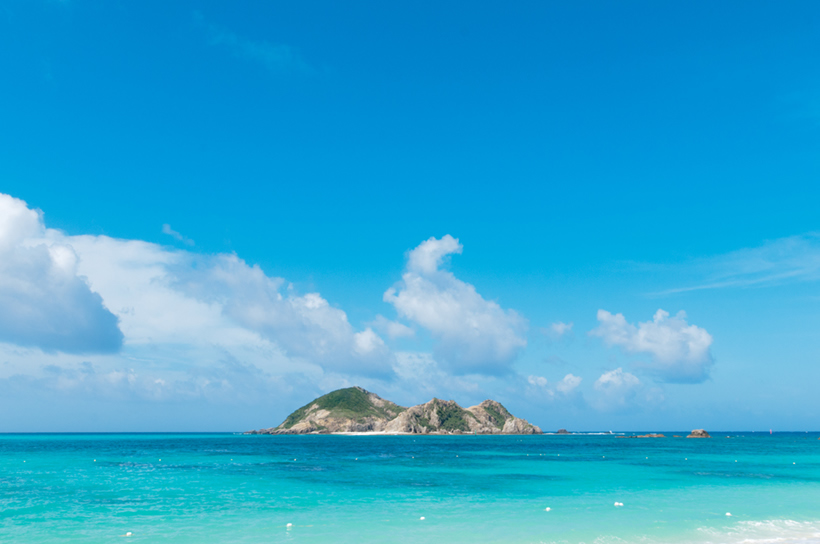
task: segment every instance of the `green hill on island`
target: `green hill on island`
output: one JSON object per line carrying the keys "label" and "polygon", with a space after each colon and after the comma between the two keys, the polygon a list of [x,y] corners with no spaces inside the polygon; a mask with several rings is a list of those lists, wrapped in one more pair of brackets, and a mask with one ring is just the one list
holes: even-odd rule
{"label": "green hill on island", "polygon": [[514,416],[496,401],[487,400],[478,405],[465,409],[452,400],[433,399],[427,403],[407,408],[398,405],[360,387],[352,387],[334,391],[318,398],[290,414],[283,423],[276,427],[249,432],[252,434],[315,434],[348,433],[417,434],[541,434],[540,428]]}

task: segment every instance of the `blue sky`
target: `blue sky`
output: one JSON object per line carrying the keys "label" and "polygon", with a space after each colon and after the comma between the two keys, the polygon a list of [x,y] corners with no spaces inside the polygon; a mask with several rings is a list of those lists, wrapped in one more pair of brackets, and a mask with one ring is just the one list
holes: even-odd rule
{"label": "blue sky", "polygon": [[545,429],[816,429],[820,310],[820,182],[820,8],[814,2],[631,2],[517,3],[441,3],[113,2],[6,1],[0,15],[0,205],[0,431],[233,430],[273,425],[317,394],[356,383],[406,405],[444,396],[468,405],[492,397]]}

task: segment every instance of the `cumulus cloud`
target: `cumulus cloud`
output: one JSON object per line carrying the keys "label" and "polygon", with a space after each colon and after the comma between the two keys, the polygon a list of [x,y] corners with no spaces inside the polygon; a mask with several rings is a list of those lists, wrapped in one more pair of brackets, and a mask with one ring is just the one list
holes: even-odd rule
{"label": "cumulus cloud", "polygon": [[641,385],[640,381],[636,376],[624,371],[619,366],[619,368],[606,372],[599,377],[594,384],[594,389],[601,391],[608,391],[629,389],[633,389]]}
{"label": "cumulus cloud", "polygon": [[425,352],[401,352],[396,352],[393,367],[398,380],[392,387],[387,387],[388,391],[394,391],[397,400],[402,399],[409,404],[416,404],[423,399],[425,401],[434,396],[456,398],[475,397],[481,389],[479,382],[475,377],[454,376],[441,367],[432,354]]}
{"label": "cumulus cloud", "polygon": [[378,315],[371,325],[382,333],[387,335],[390,339],[405,338],[410,338],[415,336],[415,330],[408,326],[396,321],[390,320],[381,315]]}
{"label": "cumulus cloud", "polygon": [[285,279],[268,277],[258,265],[250,266],[235,255],[219,255],[212,258],[198,258],[199,265],[193,266],[188,263],[171,271],[175,276],[172,284],[175,288],[200,300],[218,304],[225,315],[244,327],[254,331],[282,346],[289,356],[303,358],[330,370],[369,374],[390,374],[389,351],[381,338],[370,328],[356,332],[348,320],[345,312],[332,306],[319,293],[295,294],[283,289]]}
{"label": "cumulus cloud", "polygon": [[595,382],[593,386],[595,390],[599,392],[600,396],[596,399],[595,406],[600,409],[605,411],[618,410],[624,409],[633,401],[642,385],[641,381],[634,375],[624,371],[620,367],[613,370],[603,373]]}
{"label": "cumulus cloud", "polygon": [[69,245],[47,242],[46,230],[40,213],[27,207],[26,202],[0,193],[0,341],[22,346],[36,347],[46,351],[59,351],[71,353],[117,352],[124,341],[116,316],[106,308],[99,294],[91,290],[85,279],[78,274],[78,257]]}
{"label": "cumulus cloud", "polygon": [[513,310],[505,310],[495,302],[484,299],[473,286],[460,280],[442,267],[447,256],[461,253],[462,245],[449,234],[439,239],[432,237],[409,252],[407,266],[400,283],[386,291],[383,298],[395,307],[400,317],[416,323],[429,331],[436,341],[435,352],[437,360],[456,373],[474,373],[498,375],[508,372],[513,361],[526,345],[525,333],[527,322]]}
{"label": "cumulus cloud", "polygon": [[673,317],[666,311],[659,309],[655,314],[652,321],[642,322],[636,326],[627,322],[623,314],[612,314],[604,310],[599,310],[597,316],[600,325],[589,334],[601,337],[608,346],[620,346],[627,353],[651,355],[651,363],[644,367],[663,381],[674,383],[700,383],[708,378],[710,369],[714,362],[710,349],[713,340],[711,335],[704,329],[687,323],[685,312],[681,311]]}
{"label": "cumulus cloud", "polygon": [[251,345],[264,352],[279,351],[274,360],[287,361],[287,371],[312,365],[324,371],[387,377],[392,374],[391,353],[380,336],[370,328],[355,330],[342,310],[334,307],[318,293],[297,294],[283,278],[269,277],[257,266],[248,264],[235,255],[224,254],[205,256],[137,240],[123,240],[102,236],[71,236],[45,227],[38,212],[28,209],[24,202],[0,194],[0,342],[75,353],[117,351],[125,342],[130,354],[149,349],[168,355],[183,346],[192,354],[206,345],[236,351]]}
{"label": "cumulus cloud", "polygon": [[87,275],[92,283],[122,316],[123,327],[129,342],[134,344],[157,343],[215,344],[226,346],[272,342],[289,360],[321,366],[326,371],[344,371],[352,374],[387,375],[391,374],[390,353],[382,339],[369,328],[356,332],[344,311],[334,307],[318,293],[296,294],[283,278],[267,276],[258,265],[250,265],[235,255],[227,254],[204,256],[184,251],[172,251],[157,245],[139,241],[118,240],[102,236],[82,236],[69,239],[88,263]]}
{"label": "cumulus cloud", "polygon": [[556,384],[556,390],[564,394],[568,394],[575,390],[582,382],[582,378],[574,375],[570,373],[565,376],[561,381]]}

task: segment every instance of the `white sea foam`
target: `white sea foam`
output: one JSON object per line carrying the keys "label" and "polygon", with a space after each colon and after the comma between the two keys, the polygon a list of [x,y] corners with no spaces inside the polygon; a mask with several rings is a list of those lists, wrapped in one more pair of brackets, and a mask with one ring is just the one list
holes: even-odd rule
{"label": "white sea foam", "polygon": [[[628,538],[609,535],[605,535],[589,540],[592,544],[771,544],[820,544],[820,521],[804,522],[789,520],[767,520],[763,521],[741,521],[729,528],[708,528],[704,527],[697,530],[698,536],[694,537],[667,538],[661,539],[644,535],[637,535]],[[569,544],[566,540],[547,542],[542,540],[541,544]]]}
{"label": "white sea foam", "polygon": [[721,530],[709,528],[698,529],[704,538],[697,541],[706,544],[815,544],[820,543],[820,521],[804,522],[789,520],[767,520],[763,521],[741,521],[730,528]]}

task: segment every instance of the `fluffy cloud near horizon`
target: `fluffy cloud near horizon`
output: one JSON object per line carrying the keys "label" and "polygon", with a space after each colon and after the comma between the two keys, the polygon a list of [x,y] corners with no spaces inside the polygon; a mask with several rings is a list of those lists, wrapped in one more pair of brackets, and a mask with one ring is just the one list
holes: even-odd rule
{"label": "fluffy cloud near horizon", "polygon": [[546,377],[534,375],[528,376],[527,381],[528,384],[546,393],[549,397],[567,399],[574,397],[580,393],[577,390],[583,379],[570,373],[566,375],[552,387]]}
{"label": "fluffy cloud near horizon", "polygon": [[318,292],[299,295],[287,292],[284,279],[267,277],[258,265],[250,266],[236,256],[223,254],[208,258],[198,257],[194,259],[198,264],[186,263],[170,270],[173,277],[170,284],[177,290],[205,303],[220,305],[223,314],[245,328],[256,332],[282,347],[289,356],[301,358],[331,370],[370,375],[387,375],[391,372],[389,362],[390,353],[382,339],[369,327],[357,332],[349,322],[345,312],[332,306]]}
{"label": "fluffy cloud near horizon", "polygon": [[22,346],[39,348],[46,352],[55,351],[70,353],[105,353],[118,351],[122,345],[123,335],[118,326],[118,319],[104,304],[100,295],[92,290],[85,279],[78,274],[78,261],[76,253],[70,245],[45,240],[46,230],[40,213],[27,207],[24,201],[0,193],[0,341]]}
{"label": "fluffy cloud near horizon", "polygon": [[[234,254],[201,254],[186,248],[98,235],[73,235],[47,228],[41,213],[20,200],[0,194],[0,390],[20,398],[49,399],[51,394],[69,404],[71,398],[102,402],[137,403],[166,402],[240,404],[252,398],[261,403],[297,390],[319,394],[338,387],[361,384],[408,400],[441,395],[476,398],[504,385],[527,386],[511,365],[526,345],[527,322],[515,312],[487,299],[444,267],[449,256],[463,251],[458,240],[450,236],[428,239],[407,254],[407,264],[400,282],[383,295],[399,314],[395,321],[379,315],[358,327],[351,323],[346,313],[317,292],[300,292],[284,278],[272,276]],[[559,396],[573,391],[581,380],[570,375],[549,387]],[[435,342],[432,351],[426,347],[429,337],[416,338],[425,328]],[[386,343],[396,339],[407,351],[395,351]]]}
{"label": "fluffy cloud near horizon", "polygon": [[406,269],[399,283],[385,292],[383,299],[395,307],[400,317],[411,321],[428,330],[436,341],[434,351],[437,359],[449,370],[458,374],[476,374],[499,375],[508,373],[513,362],[526,345],[527,322],[513,310],[505,310],[496,302],[484,299],[472,285],[460,280],[451,272],[442,268],[447,256],[462,253],[463,247],[456,238],[446,235],[439,239],[432,237],[409,252]]}
{"label": "fluffy cloud near horizon", "polygon": [[632,374],[625,372],[620,367],[604,373],[595,381],[593,387],[599,394],[598,398],[594,401],[594,406],[601,411],[619,411],[629,408],[643,384],[637,377]]}
{"label": "fluffy cloud near horizon", "polygon": [[556,384],[556,390],[564,394],[568,394],[575,390],[579,386],[583,379],[570,373],[565,376],[561,381]]}
{"label": "fluffy cloud near horizon", "polygon": [[659,309],[655,314],[652,321],[640,322],[637,326],[627,322],[623,314],[613,314],[604,310],[599,310],[597,316],[600,325],[589,334],[600,337],[608,346],[618,346],[629,354],[649,354],[653,362],[642,367],[663,381],[671,383],[701,383],[709,377],[709,371],[714,362],[710,349],[713,340],[711,335],[704,329],[687,323],[685,312],[681,311],[673,317],[666,311]]}
{"label": "fluffy cloud near horizon", "polygon": [[[343,372],[348,374],[386,377],[392,374],[392,355],[382,339],[371,329],[355,330],[344,311],[334,307],[318,293],[297,294],[283,278],[271,277],[232,254],[205,256],[137,240],[124,240],[101,236],[70,236],[44,226],[41,215],[19,200],[1,194],[0,233],[0,326],[0,341],[15,345],[72,353],[117,351],[123,344],[127,355],[145,356],[150,350],[154,366],[180,347],[192,354],[210,350],[210,360],[227,357],[250,346],[272,355],[267,358],[277,362],[279,372]],[[178,358],[171,364],[197,366],[198,361],[183,363]]]}

